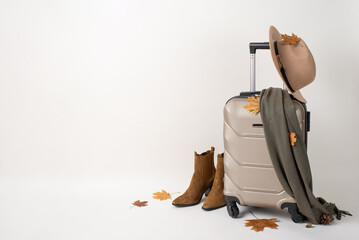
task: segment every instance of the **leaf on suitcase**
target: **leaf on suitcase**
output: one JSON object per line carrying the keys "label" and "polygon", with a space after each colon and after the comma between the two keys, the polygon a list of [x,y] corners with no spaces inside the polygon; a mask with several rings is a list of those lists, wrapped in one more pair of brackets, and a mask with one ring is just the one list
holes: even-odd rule
{"label": "leaf on suitcase", "polygon": [[296,134],[292,132],[290,133],[288,133],[290,141],[291,146],[294,146],[297,140],[296,138]]}
{"label": "leaf on suitcase", "polygon": [[294,45],[298,43],[301,39],[302,38],[298,38],[293,32],[292,35],[293,36],[290,36],[286,34],[281,34],[281,38],[282,38],[281,44],[286,45]]}
{"label": "leaf on suitcase", "polygon": [[278,226],[275,222],[279,221],[275,218],[270,218],[272,219],[257,219],[245,220],[247,221],[245,224],[246,227],[252,227],[251,230],[253,230],[257,232],[259,231],[263,231],[265,227],[267,227],[273,229],[277,229],[277,225]]}
{"label": "leaf on suitcase", "polygon": [[260,98],[259,96],[257,97],[248,97],[248,101],[251,102],[247,104],[243,107],[245,108],[250,112],[252,112],[252,114],[256,114],[259,113],[260,109],[259,102],[260,102]]}
{"label": "leaf on suitcase", "polygon": [[138,200],[132,203],[134,207],[135,206],[139,207],[143,207],[147,206],[148,201],[147,203],[147,201],[142,201]]}
{"label": "leaf on suitcase", "polygon": [[163,192],[159,192],[153,193],[153,197],[154,199],[163,200],[171,199],[171,194],[167,192],[164,190],[161,191]]}

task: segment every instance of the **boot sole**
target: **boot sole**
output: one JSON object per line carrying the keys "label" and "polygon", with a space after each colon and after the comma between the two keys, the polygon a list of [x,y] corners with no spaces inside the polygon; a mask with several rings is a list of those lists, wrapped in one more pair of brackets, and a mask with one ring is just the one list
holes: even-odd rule
{"label": "boot sole", "polygon": [[227,205],[225,204],[223,205],[218,207],[212,208],[203,208],[202,206],[202,209],[206,211],[210,211],[225,207]]}
{"label": "boot sole", "polygon": [[189,205],[175,204],[172,203],[173,206],[180,207],[187,207],[194,206],[199,204],[202,198],[201,198],[199,202],[197,203],[191,204]]}

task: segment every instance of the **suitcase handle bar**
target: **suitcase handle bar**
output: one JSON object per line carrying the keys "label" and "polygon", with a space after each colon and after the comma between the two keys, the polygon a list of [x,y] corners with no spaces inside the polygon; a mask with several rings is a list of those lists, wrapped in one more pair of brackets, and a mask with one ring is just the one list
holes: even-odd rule
{"label": "suitcase handle bar", "polygon": [[269,42],[251,42],[249,45],[251,55],[252,53],[255,54],[257,49],[270,49],[269,44]]}
{"label": "suitcase handle bar", "polygon": [[[252,42],[249,44],[250,52],[250,92],[255,92],[256,90],[256,82],[255,67],[256,69],[255,58],[256,50],[259,49],[270,49],[270,47],[269,42]],[[283,83],[283,89],[286,90],[287,90],[285,85]]]}

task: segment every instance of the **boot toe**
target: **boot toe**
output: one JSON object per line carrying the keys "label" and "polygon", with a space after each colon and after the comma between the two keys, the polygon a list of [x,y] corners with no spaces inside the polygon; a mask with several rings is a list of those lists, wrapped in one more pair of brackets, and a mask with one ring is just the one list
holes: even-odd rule
{"label": "boot toe", "polygon": [[182,195],[178,197],[174,200],[173,200],[172,204],[176,206],[190,206],[198,204],[200,200],[196,199],[198,198],[189,197],[185,195]]}
{"label": "boot toe", "polygon": [[192,204],[187,197],[182,195],[182,196],[177,197],[175,200],[173,200],[172,204],[175,205],[188,205]]}
{"label": "boot toe", "polygon": [[226,201],[224,199],[220,199],[212,200],[208,198],[207,198],[204,203],[202,207],[205,210],[213,210],[218,208],[223,207],[226,205]]}
{"label": "boot toe", "polygon": [[184,200],[183,202],[183,198],[184,197],[180,196],[178,197],[172,201],[173,206],[174,205],[178,205],[183,204]]}

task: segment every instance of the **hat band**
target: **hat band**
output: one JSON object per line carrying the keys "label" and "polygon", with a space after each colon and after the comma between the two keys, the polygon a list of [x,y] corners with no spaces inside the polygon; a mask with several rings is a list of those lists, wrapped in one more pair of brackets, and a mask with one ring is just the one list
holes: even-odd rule
{"label": "hat band", "polygon": [[274,43],[276,58],[277,56],[277,60],[280,66],[280,71],[287,86],[292,93],[296,92],[294,90],[290,84],[286,75],[285,70],[281,61],[279,54],[277,43],[277,41],[274,42]]}

